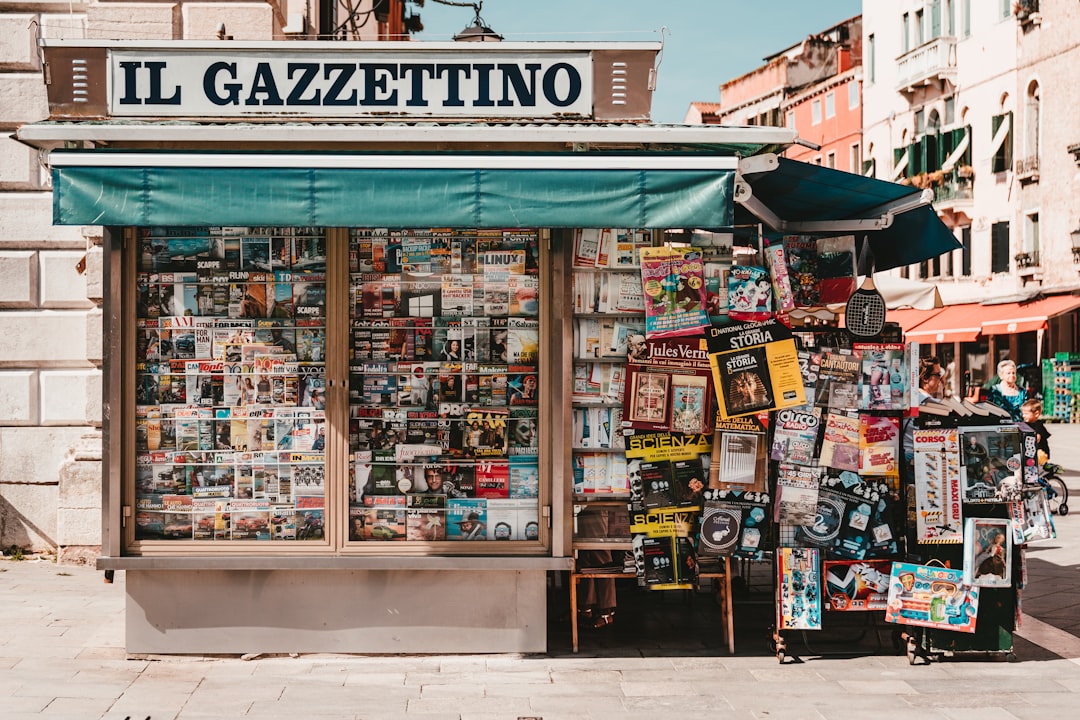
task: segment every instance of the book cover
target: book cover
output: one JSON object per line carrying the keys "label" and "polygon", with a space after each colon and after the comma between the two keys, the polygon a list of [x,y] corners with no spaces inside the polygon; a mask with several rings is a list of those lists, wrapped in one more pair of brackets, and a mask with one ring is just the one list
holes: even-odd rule
{"label": "book cover", "polygon": [[880,611],[886,609],[892,560],[825,560],[823,564],[823,573],[825,580],[825,594],[824,599],[830,611]]}
{"label": "book cover", "polygon": [[955,429],[942,428],[938,429],[913,429],[913,460],[916,537],[919,543],[961,543],[963,539],[960,469],[960,447],[959,432]]}
{"label": "book cover", "polygon": [[671,392],[672,402],[670,427],[673,432],[689,434],[703,433],[711,431],[712,424],[709,420],[711,416],[712,405],[709,393],[709,376],[703,375],[673,374],[671,381]]}
{"label": "book cover", "polygon": [[758,323],[735,322],[724,326],[707,328],[705,334],[709,361],[718,402],[719,417],[725,419],[767,410],[781,409],[805,404],[805,395],[795,342],[790,330],[774,319]]}
{"label": "book cover", "polygon": [[820,407],[832,408],[840,410],[854,409],[859,407],[859,381],[861,369],[861,359],[859,355],[848,351],[824,352],[821,357],[817,389],[815,393],[816,404]]}
{"label": "book cover", "polygon": [[628,365],[629,386],[624,411],[624,417],[632,426],[644,429],[668,429],[669,388],[671,377],[668,373],[650,372],[638,366]]}
{"label": "book cover", "polygon": [[817,240],[810,236],[799,236],[791,235],[783,237],[783,246],[786,254],[794,305],[801,307],[811,307],[820,305],[821,301],[818,286],[818,263]]}

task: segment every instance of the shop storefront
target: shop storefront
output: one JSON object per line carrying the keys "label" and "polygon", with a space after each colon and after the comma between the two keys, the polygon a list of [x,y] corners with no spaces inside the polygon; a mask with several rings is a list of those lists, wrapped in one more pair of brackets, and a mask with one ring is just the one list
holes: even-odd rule
{"label": "shop storefront", "polygon": [[509,44],[475,50],[444,44],[44,43],[51,119],[19,128],[19,140],[49,151],[56,223],[105,227],[105,323],[103,549],[98,568],[127,572],[127,650],[132,653],[341,652],[533,652],[545,650],[549,575],[573,568],[574,259],[582,228],[627,228],[662,246],[666,230],[723,229],[753,221],[780,233],[869,233],[879,270],[919,261],[955,244],[922,199],[907,188],[775,157],[796,138],[787,129],[659,126],[647,123],[657,44]]}

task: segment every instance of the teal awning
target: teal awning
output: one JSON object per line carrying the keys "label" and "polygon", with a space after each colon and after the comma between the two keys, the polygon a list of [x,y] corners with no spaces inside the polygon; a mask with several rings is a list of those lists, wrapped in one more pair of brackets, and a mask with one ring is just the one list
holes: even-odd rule
{"label": "teal awning", "polygon": [[62,225],[265,225],[347,227],[412,226],[453,227],[724,227],[732,224],[736,157],[712,155],[582,153],[566,154],[403,154],[399,155],[244,153],[52,152],[54,223]]}
{"label": "teal awning", "polygon": [[854,235],[868,240],[876,270],[884,270],[921,262],[953,250],[962,249],[962,245],[942,221],[918,188],[778,157],[775,168],[754,173],[744,167],[743,178],[750,186],[752,197],[738,200],[744,206],[737,211],[737,222],[757,222],[760,218],[780,233],[820,235]]}

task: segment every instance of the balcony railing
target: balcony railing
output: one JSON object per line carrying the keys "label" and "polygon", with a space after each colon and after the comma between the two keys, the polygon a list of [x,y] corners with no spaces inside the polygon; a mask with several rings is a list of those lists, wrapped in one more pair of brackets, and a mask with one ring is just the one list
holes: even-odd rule
{"label": "balcony railing", "polygon": [[1015,160],[1015,173],[1018,179],[1022,181],[1037,181],[1039,178],[1039,156],[1030,156]]}
{"label": "balcony railing", "polygon": [[955,83],[957,74],[956,49],[956,39],[952,37],[939,37],[897,58],[898,72],[897,89],[901,92],[912,92],[915,88],[935,81],[948,80]]}
{"label": "balcony railing", "polygon": [[1018,253],[1014,258],[1018,269],[1028,269],[1040,266],[1039,252],[1037,251]]}
{"label": "balcony railing", "polygon": [[956,179],[946,179],[941,185],[933,186],[934,196],[934,203],[962,200],[969,200],[973,199],[973,184],[971,178],[958,178]]}

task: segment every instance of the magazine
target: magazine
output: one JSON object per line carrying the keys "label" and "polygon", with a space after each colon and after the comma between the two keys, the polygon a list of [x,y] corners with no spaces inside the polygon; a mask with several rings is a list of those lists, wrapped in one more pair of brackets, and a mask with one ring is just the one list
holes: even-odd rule
{"label": "magazine", "polygon": [[738,558],[759,559],[763,554],[763,541],[768,532],[766,508],[769,498],[764,493],[721,490],[705,490],[699,535],[698,555],[702,561],[711,558],[727,556]]}
{"label": "magazine", "polygon": [[829,413],[826,417],[819,462],[822,466],[858,472],[860,456],[860,418],[836,413]]}
{"label": "magazine", "polygon": [[774,460],[803,465],[813,465],[817,463],[816,450],[821,414],[820,408],[813,408],[808,411],[790,408],[776,412],[774,420],[774,434],[770,457]]}
{"label": "magazine", "polygon": [[900,460],[899,454],[900,428],[899,418],[895,416],[883,416],[862,414],[859,418],[859,472],[864,475],[899,477]]}
{"label": "magazine", "polygon": [[905,347],[903,343],[878,344],[857,343],[852,347],[861,358],[862,366],[859,383],[859,408],[865,410],[904,410],[908,405],[908,376]]}
{"label": "magazine", "polygon": [[768,270],[761,266],[737,266],[730,267],[728,278],[728,317],[735,320],[750,321],[760,321],[768,319],[772,313],[772,283]]}
{"label": "magazine", "polygon": [[790,330],[774,320],[761,323],[733,323],[728,326],[707,328],[706,336],[711,369],[719,403],[719,416],[725,418],[805,404],[805,394],[795,345]]}
{"label": "magazine", "polygon": [[749,415],[717,421],[716,431],[713,439],[708,488],[734,491],[764,492],[766,488],[768,453],[767,431],[762,419],[766,414],[760,416]]}
{"label": "magazine", "polygon": [[822,468],[780,464],[777,470],[777,496],[775,516],[777,522],[790,525],[805,525],[814,523],[817,504],[821,473]]}
{"label": "magazine", "polygon": [[699,334],[701,329],[710,323],[705,310],[705,298],[703,266],[699,252],[685,248],[651,247],[641,249],[641,276],[645,299],[646,333],[648,337],[657,337]]}
{"label": "magazine", "polygon": [[818,263],[817,240],[809,236],[796,236],[792,235],[783,237],[783,246],[785,251],[794,304],[798,307],[811,307],[820,305],[821,301],[818,286]]}
{"label": "magazine", "polygon": [[816,406],[837,409],[843,411],[859,408],[859,381],[861,369],[861,360],[858,354],[847,351],[824,352],[821,357],[819,377],[815,398]]}
{"label": "magazine", "polygon": [[825,599],[831,611],[878,611],[886,609],[892,560],[825,560],[823,570],[825,581]]}

